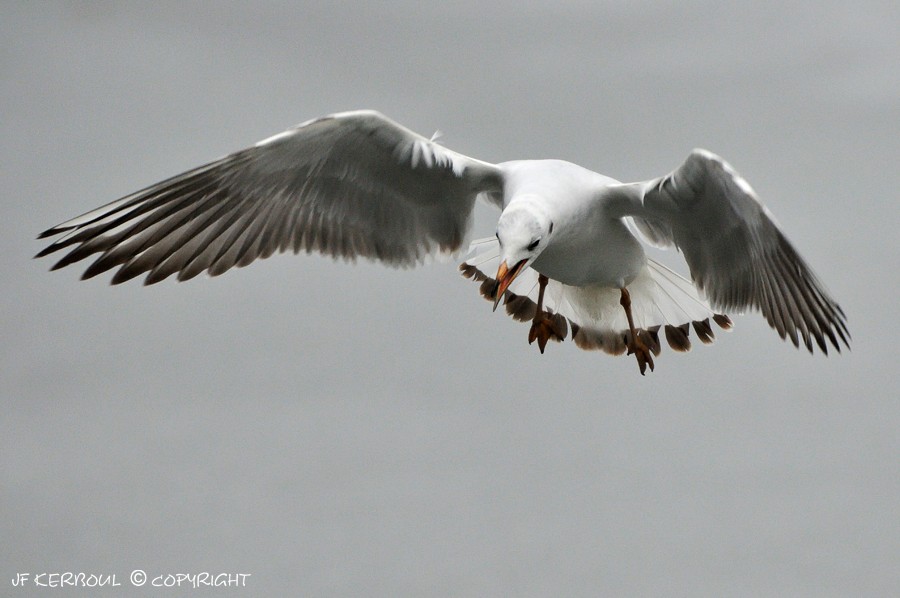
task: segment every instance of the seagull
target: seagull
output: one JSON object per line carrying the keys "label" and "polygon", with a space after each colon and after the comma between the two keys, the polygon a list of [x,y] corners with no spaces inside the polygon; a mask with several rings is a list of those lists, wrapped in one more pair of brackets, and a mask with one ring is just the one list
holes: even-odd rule
{"label": "seagull", "polygon": [[[710,320],[726,331],[733,323],[724,311],[758,310],[782,338],[826,354],[829,346],[850,348],[846,317],[781,230],[748,183],[727,162],[709,151],[696,149],[671,174],[643,182],[625,183],[563,160],[519,160],[494,164],[462,155],[369,109],[337,113],[310,120],[239,151],[165,180],[48,229],[38,239],[65,234],[34,256],[39,258],[69,247],[53,270],[99,254],[83,273],[82,280],[116,268],[110,282],[115,285],[145,274],[144,284],[154,284],[173,275],[181,282],[206,271],[212,277],[286,250],[314,252],[351,261],[362,257],[396,267],[416,266],[433,257],[459,255],[468,247],[468,256],[460,266],[461,275],[480,283],[480,294],[518,320],[531,324],[528,337],[543,353],[549,340],[560,342],[569,336],[580,349],[634,355],[642,376],[661,352],[660,333],[674,351],[689,351],[691,327],[704,345],[715,339]],[[495,236],[468,243],[477,200],[500,209]],[[690,271],[690,281],[647,256],[643,245],[681,250]]]}

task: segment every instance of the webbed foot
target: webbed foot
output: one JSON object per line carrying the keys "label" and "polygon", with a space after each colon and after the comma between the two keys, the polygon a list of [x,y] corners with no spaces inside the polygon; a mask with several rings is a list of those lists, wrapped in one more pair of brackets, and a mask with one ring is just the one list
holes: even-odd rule
{"label": "webbed foot", "polygon": [[540,311],[536,315],[532,323],[528,338],[529,344],[537,340],[540,351],[543,355],[548,340],[553,340],[556,342],[562,342],[567,334],[568,328],[564,317],[545,311]]}
{"label": "webbed foot", "polygon": [[654,369],[653,352],[642,338],[642,331],[638,331],[637,334],[626,333],[626,346],[628,355],[634,354],[637,360],[641,375],[645,375],[648,365],[651,373]]}

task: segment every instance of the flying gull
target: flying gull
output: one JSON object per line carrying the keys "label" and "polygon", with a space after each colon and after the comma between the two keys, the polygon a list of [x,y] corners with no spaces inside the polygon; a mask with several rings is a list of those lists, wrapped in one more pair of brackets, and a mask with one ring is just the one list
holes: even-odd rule
{"label": "flying gull", "polygon": [[[531,323],[528,339],[544,351],[547,342],[571,337],[579,348],[635,355],[642,375],[661,351],[660,332],[675,351],[690,350],[690,328],[704,344],[715,339],[710,320],[726,330],[733,324],[723,311],[758,309],[780,336],[827,354],[828,342],[837,350],[850,344],[845,315],[776,224],[747,182],[723,159],[705,150],[694,150],[681,166],[663,178],[626,184],[563,160],[523,160],[492,164],[459,154],[371,110],[339,113],[311,120],[244,149],[136,192],[45,231],[39,239],[66,233],[35,256],[72,248],[53,267],[55,270],[99,253],[81,277],[86,279],[117,267],[111,281],[115,285],[146,273],[144,284],[154,284],[174,274],[180,282],[205,272],[213,276],[286,250],[314,252],[350,260],[363,257],[397,267],[413,266],[437,254],[459,254],[468,244],[475,203],[479,199],[501,210],[494,237],[472,242],[461,274],[480,283],[480,293],[516,319]],[[690,268],[690,281],[646,256],[643,245],[679,248]]]}

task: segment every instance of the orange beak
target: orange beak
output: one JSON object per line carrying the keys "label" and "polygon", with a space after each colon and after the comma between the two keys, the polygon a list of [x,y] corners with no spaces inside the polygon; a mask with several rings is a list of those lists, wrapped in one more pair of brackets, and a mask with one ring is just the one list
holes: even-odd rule
{"label": "orange beak", "polygon": [[510,285],[521,272],[524,268],[527,260],[522,259],[510,271],[505,260],[499,266],[496,278],[498,284],[497,286],[493,309],[496,310],[504,294]]}

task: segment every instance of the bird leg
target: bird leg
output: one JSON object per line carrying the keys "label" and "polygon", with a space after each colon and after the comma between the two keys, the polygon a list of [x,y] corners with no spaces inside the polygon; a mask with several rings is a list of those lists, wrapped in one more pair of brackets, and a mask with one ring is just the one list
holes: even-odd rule
{"label": "bird leg", "polygon": [[566,334],[566,330],[562,329],[553,314],[543,309],[543,301],[545,289],[549,281],[547,277],[540,273],[538,279],[539,287],[539,291],[536,310],[529,333],[528,339],[530,345],[537,339],[540,352],[543,354],[548,340],[552,339],[558,342],[563,340]]}
{"label": "bird leg", "polygon": [[630,294],[626,288],[622,286],[621,291],[620,303],[625,311],[629,328],[629,333],[626,337],[627,354],[635,354],[639,367],[641,375],[645,375],[646,368],[649,364],[650,371],[654,371],[654,364],[651,351],[644,341],[643,341],[635,328],[631,308],[631,301]]}

